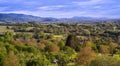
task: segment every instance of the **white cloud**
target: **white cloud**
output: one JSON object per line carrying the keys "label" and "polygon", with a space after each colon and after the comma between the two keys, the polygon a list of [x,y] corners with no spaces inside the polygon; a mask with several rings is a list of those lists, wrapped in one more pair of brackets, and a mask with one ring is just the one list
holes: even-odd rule
{"label": "white cloud", "polygon": [[53,6],[43,6],[37,8],[40,10],[53,10],[65,7],[65,5],[55,5]]}
{"label": "white cloud", "polygon": [[87,0],[89,1],[77,2],[73,2],[73,4],[83,6],[95,5],[101,3],[102,3],[106,0]]}

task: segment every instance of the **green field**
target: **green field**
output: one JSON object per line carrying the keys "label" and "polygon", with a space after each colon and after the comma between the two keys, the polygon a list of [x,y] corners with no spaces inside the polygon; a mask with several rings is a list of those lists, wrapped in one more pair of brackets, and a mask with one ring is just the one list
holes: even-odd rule
{"label": "green field", "polygon": [[[7,29],[7,26],[0,26],[0,32],[7,32],[8,31],[13,32],[13,30],[9,29]],[[11,26],[10,25],[10,27],[11,27]]]}

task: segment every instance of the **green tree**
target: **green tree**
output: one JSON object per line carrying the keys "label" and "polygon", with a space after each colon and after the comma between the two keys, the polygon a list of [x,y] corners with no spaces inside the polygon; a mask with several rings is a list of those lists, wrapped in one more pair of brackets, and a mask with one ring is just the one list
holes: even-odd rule
{"label": "green tree", "polygon": [[68,36],[66,42],[66,46],[68,46],[76,50],[77,51],[81,50],[80,49],[79,46],[79,44],[80,46],[79,41],[76,35],[74,34],[72,34]]}
{"label": "green tree", "polygon": [[4,59],[7,54],[6,48],[5,48],[3,43],[1,41],[0,43],[0,66],[3,66],[3,61]]}
{"label": "green tree", "polygon": [[119,66],[120,64],[120,57],[118,56],[115,57],[114,55],[114,57],[110,56],[106,56],[102,55],[104,56],[98,56],[93,60],[92,61],[90,65],[91,66]]}
{"label": "green tree", "polygon": [[59,45],[60,49],[64,49],[63,48],[65,45],[66,44],[62,41],[61,40],[58,44],[58,47]]}

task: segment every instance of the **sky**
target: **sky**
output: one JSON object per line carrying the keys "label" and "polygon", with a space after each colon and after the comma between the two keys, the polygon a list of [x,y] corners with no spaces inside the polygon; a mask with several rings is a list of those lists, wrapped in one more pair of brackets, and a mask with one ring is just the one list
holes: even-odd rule
{"label": "sky", "polygon": [[99,17],[116,18],[120,18],[120,0],[0,0],[0,13],[11,13],[24,14],[38,16],[43,17],[47,17],[64,18],[68,18],[76,16],[83,17]]}

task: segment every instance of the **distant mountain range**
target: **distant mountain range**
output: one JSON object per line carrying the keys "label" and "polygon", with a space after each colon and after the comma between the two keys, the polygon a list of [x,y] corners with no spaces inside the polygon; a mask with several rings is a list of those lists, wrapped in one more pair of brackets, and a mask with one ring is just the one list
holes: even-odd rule
{"label": "distant mountain range", "polygon": [[0,17],[0,22],[15,22],[13,23],[18,22],[28,22],[32,21],[39,22],[54,22],[59,20],[55,18],[46,18],[34,16],[30,15],[18,14],[11,13],[9,14],[2,14],[1,12]]}
{"label": "distant mountain range", "polygon": [[103,18],[99,18],[85,17],[79,17],[65,18],[55,18],[49,17],[43,18],[45,17],[39,17],[30,15],[20,14],[16,14],[12,13],[6,14],[0,13],[0,22],[10,23],[14,23],[23,22],[24,23],[25,22],[29,22],[33,21],[38,22],[94,22],[106,20],[117,20],[115,19],[111,19]]}

